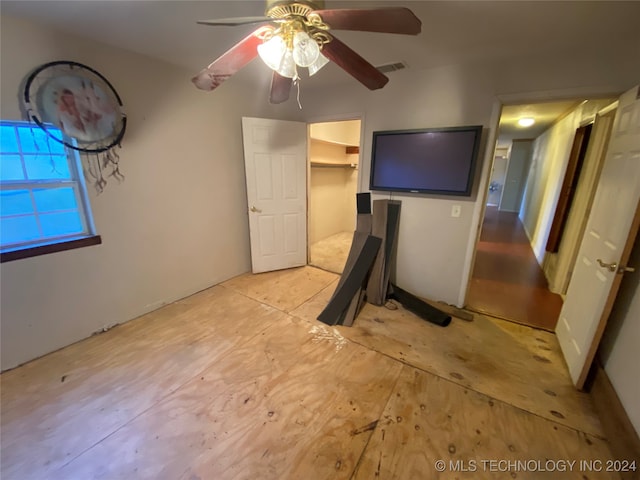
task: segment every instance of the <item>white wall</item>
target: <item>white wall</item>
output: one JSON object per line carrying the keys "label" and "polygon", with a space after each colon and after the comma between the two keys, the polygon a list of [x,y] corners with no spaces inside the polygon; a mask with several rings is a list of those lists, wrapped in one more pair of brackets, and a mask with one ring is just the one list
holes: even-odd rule
{"label": "white wall", "polygon": [[242,89],[238,82],[227,82],[215,92],[207,93],[198,90],[190,83],[191,73],[142,56],[100,45],[24,21],[3,16],[1,22],[1,115],[3,119],[20,119],[18,104],[19,85],[28,72],[41,64],[56,60],[74,60],[95,68],[111,81],[122,97],[128,117],[128,129],[119,152],[126,180],[120,185],[112,181],[100,196],[89,186],[96,228],[103,241],[101,245],[5,263],[0,268],[2,285],[1,320],[1,368],[6,369],[79,340],[104,327],[123,322],[170,302],[249,270],[250,256],[240,116],[250,116],[295,119],[298,114],[294,105],[271,109],[266,101],[268,86],[262,91]]}
{"label": "white wall", "polygon": [[636,239],[628,264],[637,268],[635,273],[625,274],[622,281],[617,299],[609,319],[601,345],[599,353],[605,370],[621,401],[636,431],[640,436],[640,381],[638,373],[638,350],[640,346],[640,268],[640,234]]}
{"label": "white wall", "polygon": [[526,183],[523,201],[520,211],[520,217],[531,242],[532,248],[539,263],[543,265],[545,254],[545,249],[555,212],[570,154],[576,130],[582,122],[593,117],[599,109],[611,102],[607,100],[589,100],[577,107],[534,141],[532,159]]}
{"label": "white wall", "polygon": [[575,131],[579,125],[581,118],[579,107],[553,126],[534,141],[531,164],[526,182],[526,187],[520,211],[520,218],[530,240],[534,254],[539,264],[543,263],[545,248],[567,165]]}
{"label": "white wall", "polygon": [[610,103],[611,99],[587,100],[578,106],[534,141],[532,159],[520,214],[520,218],[529,238],[533,252],[542,266],[545,256],[545,249],[558,202],[576,130],[583,122],[593,117],[597,111]]}
{"label": "white wall", "polygon": [[309,129],[311,138],[333,143],[350,146],[358,146],[360,143],[360,138],[361,120],[346,120],[344,121],[315,123],[311,124]]}

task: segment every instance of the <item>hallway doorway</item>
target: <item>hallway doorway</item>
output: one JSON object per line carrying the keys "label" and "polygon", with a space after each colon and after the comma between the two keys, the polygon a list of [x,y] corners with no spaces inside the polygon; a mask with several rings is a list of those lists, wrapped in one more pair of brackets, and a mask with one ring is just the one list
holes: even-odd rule
{"label": "hallway doorway", "polygon": [[[560,254],[550,250],[548,243],[554,219],[557,215],[558,203],[577,130],[593,122],[598,113],[611,103],[612,99],[585,100],[575,99],[568,101],[508,106],[502,108],[494,157],[493,171],[507,150],[506,170],[502,186],[496,180],[488,185],[487,203],[466,298],[467,309],[544,330],[554,331],[562,305],[561,275],[571,271],[572,267],[564,264],[575,258],[570,240],[581,235],[574,218],[585,217],[599,172],[598,162],[601,156],[594,146],[592,156],[587,159],[587,175],[576,174],[577,206],[568,201],[564,212],[573,219],[568,232],[560,241]],[[531,127],[518,127],[518,119],[535,119]],[[495,190],[502,190],[498,197]]]}

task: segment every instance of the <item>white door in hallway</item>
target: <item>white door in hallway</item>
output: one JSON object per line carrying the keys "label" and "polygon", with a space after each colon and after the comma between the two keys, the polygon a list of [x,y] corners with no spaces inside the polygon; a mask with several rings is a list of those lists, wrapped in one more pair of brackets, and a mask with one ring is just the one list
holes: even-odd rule
{"label": "white door in hallway", "polygon": [[307,261],[307,233],[306,229],[307,199],[307,128],[305,123],[255,118],[242,118],[242,124],[250,235],[252,266],[253,273],[263,272],[305,265]]}
{"label": "white door in hallway", "polygon": [[565,301],[559,317],[556,332],[574,384],[579,388],[583,386],[616,296],[638,228],[640,192],[640,103],[637,86],[620,97],[607,153],[583,240],[580,246],[574,271],[569,284]]}

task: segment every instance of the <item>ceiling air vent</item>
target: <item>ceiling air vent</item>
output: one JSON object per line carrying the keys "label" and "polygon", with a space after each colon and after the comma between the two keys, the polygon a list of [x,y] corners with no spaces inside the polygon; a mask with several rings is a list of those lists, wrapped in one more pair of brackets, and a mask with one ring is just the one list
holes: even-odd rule
{"label": "ceiling air vent", "polygon": [[386,64],[376,67],[379,72],[383,73],[388,73],[400,70],[405,69],[408,67],[406,63],[402,62],[395,62],[397,63],[392,63]]}

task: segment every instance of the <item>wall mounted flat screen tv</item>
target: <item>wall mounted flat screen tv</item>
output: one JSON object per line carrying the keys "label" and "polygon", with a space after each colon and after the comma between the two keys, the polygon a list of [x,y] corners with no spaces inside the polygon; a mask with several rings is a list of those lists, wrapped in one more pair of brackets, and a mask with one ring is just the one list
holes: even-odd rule
{"label": "wall mounted flat screen tv", "polygon": [[370,180],[370,190],[422,193],[445,195],[470,196],[472,188],[483,126],[464,126],[460,127],[434,128],[414,130],[382,131],[373,132],[372,156]]}

